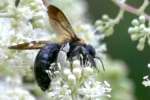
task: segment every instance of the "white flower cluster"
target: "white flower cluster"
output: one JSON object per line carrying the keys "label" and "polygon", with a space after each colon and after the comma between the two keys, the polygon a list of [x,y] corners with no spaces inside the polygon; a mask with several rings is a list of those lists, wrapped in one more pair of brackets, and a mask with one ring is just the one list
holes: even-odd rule
{"label": "white flower cluster", "polygon": [[[7,3],[6,9],[3,8],[1,12],[0,10],[0,16],[2,23],[3,24],[7,24],[8,27],[6,33],[1,34],[4,35],[6,35],[12,38],[9,38],[4,36],[0,36],[1,39],[1,37],[5,38],[3,40],[6,38],[9,39],[6,43],[7,43],[7,45],[19,43],[27,41],[30,41],[36,38],[38,37],[36,36],[42,36],[42,35],[47,33],[45,32],[44,31],[44,27],[48,24],[47,17],[46,9],[43,4],[42,1],[43,0],[20,0],[18,7],[14,6],[15,0],[10,1],[8,0]],[[4,30],[6,26],[4,26],[2,25],[1,30]],[[0,41],[4,43],[5,41]],[[6,47],[6,44],[5,45]]]}
{"label": "white flower cluster", "polygon": [[85,82],[84,82],[83,86],[79,89],[79,94],[86,97],[84,97],[85,100],[89,99],[96,100],[102,100],[101,97],[104,96],[104,93],[107,97],[111,97],[112,96],[106,93],[112,92],[111,91],[110,85],[107,83],[107,81],[102,82],[104,83],[96,81],[94,78],[92,78],[90,79]]}
{"label": "white flower cluster", "polygon": [[105,34],[106,37],[112,35],[114,31],[114,27],[116,24],[115,20],[110,18],[109,17],[108,15],[104,15],[103,14],[102,19],[96,21],[96,23],[95,23],[97,27],[97,30]]}
{"label": "white flower cluster", "polygon": [[[17,51],[11,50],[8,49],[8,46],[13,45],[24,42],[27,42],[35,40],[40,40],[49,39],[50,37],[53,38],[53,36],[48,35],[48,32],[41,26],[46,25],[48,25],[44,22],[49,22],[44,20],[44,19],[48,19],[47,16],[46,9],[43,4],[42,1],[43,0],[20,0],[18,7],[15,6],[15,0],[3,0],[5,1],[1,1],[0,8],[0,51],[0,61],[1,59],[0,67],[7,69],[9,69],[10,72],[15,73],[13,69],[14,66],[16,70],[17,68],[16,74],[19,72],[22,74],[22,72],[25,73],[25,68],[29,68],[33,62],[34,58],[33,58],[36,53],[36,51],[30,51],[30,53],[26,51],[19,53]],[[38,26],[39,24],[40,26],[41,27],[36,27],[35,24],[36,22]],[[41,22],[43,23],[38,23]],[[22,67],[25,66],[24,68]],[[18,70],[19,67],[19,71]]]}
{"label": "white flower cluster", "polygon": [[47,10],[46,9],[43,4],[42,1],[43,0],[20,0],[18,7],[14,6],[14,4],[15,0],[12,1],[14,2],[9,2],[9,4],[6,11],[5,11],[9,16],[9,18],[12,18],[12,24],[14,27],[18,27],[23,24],[29,25],[32,24],[33,28],[35,24],[38,24],[42,26],[44,24],[43,19],[45,18],[45,14],[47,14],[43,12]]}
{"label": "white flower cluster", "polygon": [[142,49],[143,51],[146,42],[148,42],[149,47],[150,45],[150,22],[149,20],[148,25],[146,24],[147,22],[144,16],[140,15],[138,19],[134,19],[131,24],[134,26],[129,27],[128,32],[130,34],[132,41],[138,41],[137,49],[141,51]]}
{"label": "white flower cluster", "polygon": [[34,95],[32,95],[25,89],[18,85],[21,85],[20,80],[18,77],[14,77],[13,79],[10,77],[6,77],[5,81],[4,79],[1,79],[0,84],[0,100],[37,100],[32,96]]}
{"label": "white flower cluster", "polygon": [[[146,87],[150,86],[150,79],[149,75],[147,75],[143,77],[143,81],[142,84]],[[148,68],[150,68],[150,64],[148,64]]]}
{"label": "white flower cluster", "polygon": [[[100,82],[97,80],[94,68],[91,68],[91,67],[87,65],[86,67],[80,66],[80,62],[79,60],[75,60],[73,61],[73,65],[71,66],[69,62],[66,58],[66,54],[64,51],[64,50],[59,52],[58,56],[59,70],[55,72],[55,77],[53,77],[48,95],[51,100],[85,100],[89,99],[96,100],[101,100],[101,97],[106,96],[110,97],[109,92],[111,92],[111,90],[110,86],[106,81],[104,82]],[[68,45],[65,46],[68,48]]]}
{"label": "white flower cluster", "polygon": [[150,86],[150,80],[148,75],[143,77],[144,81],[142,83],[145,87]]}
{"label": "white flower cluster", "polygon": [[[20,74],[19,75],[20,79],[20,82],[23,75],[22,74],[26,75],[25,74],[27,69],[33,65],[34,60],[33,56],[35,56],[32,54],[36,54],[36,51],[29,51],[31,52],[25,51],[18,53],[19,52],[13,50],[9,50],[7,47],[11,45],[30,41],[39,39],[40,40],[47,40],[53,38],[53,35],[49,35],[47,31],[50,31],[47,29],[45,30],[43,26],[49,27],[48,26],[48,24],[46,10],[42,3],[42,0],[20,0],[19,6],[15,7],[15,0],[3,0],[0,4],[0,61],[1,59],[0,67],[3,68],[7,68],[6,71],[8,70],[12,73],[16,75]],[[74,61],[72,68],[70,68],[70,64],[65,55],[66,54],[62,52],[61,59],[63,58],[64,62],[58,59],[59,65],[59,72],[55,72],[56,76],[52,81],[51,86],[51,92],[47,93],[49,97],[54,99],[55,100],[63,99],[64,100],[69,100],[73,99],[78,100],[87,100],[87,98],[101,100],[99,99],[103,96],[109,96],[109,93],[111,90],[110,86],[105,82],[99,82],[96,77],[94,73],[95,73],[94,69],[88,66],[84,68],[80,66],[80,64],[78,60]],[[24,100],[28,97],[27,99],[34,100],[30,94],[20,86],[19,85],[12,88],[10,84],[7,90],[4,94],[7,98],[10,94],[11,95],[9,99],[7,100],[12,100],[11,96],[15,98],[15,99]],[[84,25],[82,27],[83,31],[78,33],[85,33],[81,35],[84,35],[89,43],[95,45],[100,49],[100,47],[98,43],[99,39],[95,39],[98,37],[93,33],[96,31],[90,30],[92,26]],[[77,10],[78,9],[82,9],[83,12],[84,12],[85,9],[83,9],[85,6],[82,5],[75,4],[71,5],[72,1],[73,0],[65,0],[68,1],[68,6],[72,6],[76,5]],[[73,17],[71,18],[74,18],[74,16],[78,16],[76,20],[81,19],[78,17],[82,17],[84,16],[79,16],[81,12],[80,13],[81,10],[73,12],[67,11],[70,13],[71,12]],[[60,3],[62,2],[56,1],[63,7],[68,9],[68,7]],[[103,48],[101,50],[102,51],[106,49],[105,45],[102,45]],[[88,92],[82,93],[82,91],[87,91],[85,90],[89,90]],[[3,85],[5,89],[6,88],[7,88],[4,83]],[[78,15],[73,15],[77,12]],[[99,38],[101,39],[103,36]],[[8,99],[3,99],[6,100]]]}
{"label": "white flower cluster", "polygon": [[14,88],[10,87],[6,88],[5,86],[5,89],[3,91],[1,90],[0,100],[36,100],[28,91],[23,89],[20,87],[12,87]]}

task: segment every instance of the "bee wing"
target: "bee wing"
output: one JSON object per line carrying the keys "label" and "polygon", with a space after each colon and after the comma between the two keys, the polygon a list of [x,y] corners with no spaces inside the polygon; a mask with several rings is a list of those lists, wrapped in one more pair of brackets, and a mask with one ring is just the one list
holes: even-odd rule
{"label": "bee wing", "polygon": [[10,46],[7,48],[12,49],[25,50],[39,49],[40,49],[48,43],[50,42],[48,41],[30,41],[32,42],[27,42],[15,45]]}
{"label": "bee wing", "polygon": [[51,26],[55,32],[56,31],[59,35],[61,40],[62,39],[66,41],[78,40],[80,38],[78,38],[73,30],[73,29],[67,18],[62,11],[58,8],[52,5],[50,5],[46,8],[48,8],[48,13],[49,19]]}

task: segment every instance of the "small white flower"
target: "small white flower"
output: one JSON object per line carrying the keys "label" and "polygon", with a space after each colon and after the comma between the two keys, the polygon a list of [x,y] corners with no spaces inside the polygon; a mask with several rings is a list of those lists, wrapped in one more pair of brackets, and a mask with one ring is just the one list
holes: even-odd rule
{"label": "small white flower", "polygon": [[136,26],[139,25],[139,21],[136,19],[135,18],[132,22],[132,25]]}
{"label": "small white flower", "polygon": [[0,94],[0,100],[22,100],[20,99],[27,100],[36,100],[29,92],[21,87],[17,86],[17,84],[11,84],[8,82],[0,81],[0,91],[1,89]]}
{"label": "small white flower", "polygon": [[76,78],[74,74],[69,74],[68,76],[68,80],[72,81],[74,84],[76,82]]}
{"label": "small white flower", "polygon": [[73,67],[73,72],[77,78],[80,78],[81,76],[82,69],[79,67],[75,67],[74,69]]}
{"label": "small white flower", "polygon": [[144,16],[142,15],[137,19],[133,19],[132,23],[130,23],[134,26],[129,27],[128,31],[131,36],[130,36],[132,41],[139,41],[137,45],[137,49],[140,51],[142,51],[144,49],[145,45],[145,43],[146,43],[150,44],[150,30],[149,32],[150,28],[148,24],[147,26],[147,22]]}
{"label": "small white flower", "polygon": [[145,23],[146,19],[145,16],[141,15],[140,17],[139,15],[139,20],[141,23]]}
{"label": "small white flower", "polygon": [[150,64],[148,64],[148,68],[150,68]]}
{"label": "small white flower", "polygon": [[[147,75],[143,77],[143,81],[142,84],[146,87],[150,86],[150,82],[149,75]],[[150,64],[148,64],[148,69],[150,66]]]}
{"label": "small white flower", "polygon": [[84,70],[84,73],[89,75],[89,74],[93,73],[93,68],[89,67],[86,67],[82,70]]}
{"label": "small white flower", "polygon": [[150,86],[150,80],[145,80],[141,83],[146,87]]}
{"label": "small white flower", "polygon": [[70,69],[66,68],[63,70],[64,75],[68,76],[68,75],[72,74],[71,73]]}
{"label": "small white flower", "polygon": [[80,61],[79,60],[75,60],[74,62],[73,60],[73,66],[76,67],[82,67],[80,65]]}
{"label": "small white flower", "polygon": [[126,2],[126,0],[116,0],[118,3],[122,3],[121,4]]}
{"label": "small white flower", "polygon": [[104,84],[108,87],[110,87],[110,84],[106,81],[104,81]]}
{"label": "small white flower", "polygon": [[106,94],[110,92],[111,90],[111,89],[109,86],[108,88],[106,84],[105,86],[106,81],[104,84],[95,80],[93,77],[92,79],[90,79],[84,82],[83,87],[82,86],[79,90],[79,93],[89,99],[99,100],[101,96],[103,96],[106,92]]}
{"label": "small white flower", "polygon": [[149,76],[147,75],[142,78],[145,80],[147,80]]}

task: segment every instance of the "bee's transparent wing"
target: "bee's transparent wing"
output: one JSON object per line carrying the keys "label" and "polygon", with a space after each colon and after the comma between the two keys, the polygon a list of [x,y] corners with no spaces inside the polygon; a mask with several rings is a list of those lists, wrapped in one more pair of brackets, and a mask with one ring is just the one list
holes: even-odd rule
{"label": "bee's transparent wing", "polygon": [[30,41],[32,42],[19,43],[21,44],[14,45],[7,47],[10,49],[24,50],[40,49],[48,43],[50,42],[48,41]]}
{"label": "bee's transparent wing", "polygon": [[50,23],[54,31],[56,31],[59,35],[57,36],[59,36],[61,40],[68,41],[78,40],[80,38],[78,38],[73,30],[73,29],[67,18],[62,11],[58,8],[52,5],[50,5],[46,8],[48,9],[48,14]]}

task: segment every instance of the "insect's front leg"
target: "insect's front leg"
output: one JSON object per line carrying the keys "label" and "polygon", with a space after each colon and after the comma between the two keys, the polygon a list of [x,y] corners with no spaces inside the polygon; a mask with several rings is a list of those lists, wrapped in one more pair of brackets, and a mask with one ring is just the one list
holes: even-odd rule
{"label": "insect's front leg", "polygon": [[90,65],[92,67],[96,67],[96,62],[94,60],[93,56],[91,56],[86,48],[82,47],[81,48],[81,53],[83,56],[83,65],[85,66],[89,66]]}
{"label": "insect's front leg", "polygon": [[91,67],[95,67],[96,69],[96,63],[93,57],[89,55],[88,56],[88,61],[90,62],[91,66]]}
{"label": "insect's front leg", "polygon": [[90,57],[89,53],[86,48],[82,47],[81,46],[81,51],[80,52],[82,56],[82,62],[84,66],[88,66],[89,62],[91,63],[92,59],[92,57]]}
{"label": "insect's front leg", "polygon": [[82,48],[82,46],[75,46],[77,47],[73,50],[72,54],[75,56],[77,56],[77,57],[80,61],[80,65],[81,67],[85,67],[87,59],[86,55],[85,51],[86,53],[85,49]]}

